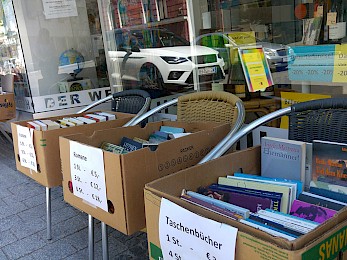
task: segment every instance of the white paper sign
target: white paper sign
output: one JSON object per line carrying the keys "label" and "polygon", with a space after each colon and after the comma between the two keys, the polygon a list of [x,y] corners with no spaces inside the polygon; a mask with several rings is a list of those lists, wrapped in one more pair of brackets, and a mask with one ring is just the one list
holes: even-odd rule
{"label": "white paper sign", "polygon": [[76,4],[76,0],[42,0],[43,4],[45,18],[47,19],[60,18],[65,17],[78,16]]}
{"label": "white paper sign", "polygon": [[159,233],[160,243],[164,259],[167,260],[171,259],[180,260],[230,260],[234,259],[237,233],[237,228],[202,217],[191,212],[163,198],[161,202],[159,224]]}
{"label": "white paper sign", "polygon": [[28,128],[23,126],[17,125],[18,150],[19,152],[21,166],[26,167],[33,170],[37,173],[37,166],[36,155],[33,142],[33,129]]}
{"label": "white paper sign", "polygon": [[106,211],[108,211],[106,192],[106,186],[105,179],[104,166],[103,153],[101,149],[85,145],[79,143],[74,141],[70,141],[70,168],[71,176],[73,187],[73,194],[89,203]]}

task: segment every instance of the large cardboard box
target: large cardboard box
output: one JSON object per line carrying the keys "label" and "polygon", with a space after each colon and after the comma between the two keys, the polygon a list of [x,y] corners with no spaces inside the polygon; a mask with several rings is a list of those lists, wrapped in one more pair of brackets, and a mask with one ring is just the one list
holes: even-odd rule
{"label": "large cardboard box", "polygon": [[0,94],[0,120],[8,120],[12,119],[16,117],[16,110],[14,97],[14,93],[2,93],[4,94]]}
{"label": "large cardboard box", "polygon": [[149,253],[151,259],[158,259],[161,255],[159,236],[159,218],[161,198],[165,198],[178,205],[204,217],[238,228],[235,257],[237,259],[288,259],[292,260],[301,259],[309,260],[318,259],[324,260],[337,258],[342,259],[347,259],[346,253],[342,253],[347,249],[347,208],[342,209],[338,214],[311,232],[292,241],[272,236],[264,232],[186,202],[180,199],[179,197],[183,189],[196,191],[198,187],[207,185],[217,182],[218,177],[230,175],[242,168],[245,173],[256,174],[260,172],[260,146],[226,155],[201,165],[197,165],[149,183],[145,187],[145,206]]}
{"label": "large cardboard box", "polygon": [[[142,229],[145,227],[145,219],[143,191],[145,184],[159,178],[196,164],[230,131],[230,125],[225,124],[207,123],[193,123],[171,122],[156,122],[147,124],[144,128],[137,126],[113,129],[108,129],[96,131],[92,136],[88,136],[80,134],[71,136],[60,137],[60,144],[61,156],[63,176],[63,191],[65,201],[77,208],[93,216],[101,221],[125,234],[129,235]],[[94,147],[99,147],[103,141],[109,142],[115,144],[119,144],[124,136],[131,138],[137,137],[148,140],[149,135],[160,128],[163,125],[182,127],[193,134],[161,143],[155,151],[152,151],[148,148],[139,149],[130,153],[121,155],[103,151],[106,191],[107,200],[113,207],[115,212],[108,207],[108,212],[85,201],[72,193],[69,189],[69,183],[71,180],[70,159],[70,155],[71,140]]]}
{"label": "large cardboard box", "polygon": [[[11,125],[15,157],[17,170],[23,173],[36,181],[42,185],[50,188],[52,187],[61,186],[62,182],[61,165],[59,151],[59,136],[81,133],[88,135],[99,129],[109,128],[122,126],[134,117],[132,114],[108,112],[116,115],[118,119],[109,121],[83,125],[66,128],[54,129],[56,130],[40,131],[34,130],[34,135],[33,142],[37,159],[38,173],[28,168],[21,165],[18,146],[17,125],[26,126],[28,121],[24,121],[12,122]],[[80,116],[88,113],[78,114],[65,115],[64,117]],[[61,119],[62,115],[57,117],[44,118],[47,119],[54,120]]]}

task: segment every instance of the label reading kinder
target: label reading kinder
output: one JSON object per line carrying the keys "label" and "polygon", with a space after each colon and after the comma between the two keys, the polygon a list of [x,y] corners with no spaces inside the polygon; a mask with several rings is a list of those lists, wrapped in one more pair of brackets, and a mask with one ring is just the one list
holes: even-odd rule
{"label": "label reading kinder", "polygon": [[161,201],[159,221],[159,233],[160,243],[164,259],[186,260],[184,259],[195,260],[205,259],[208,260],[232,260],[235,256],[235,252],[237,229],[228,225],[211,220],[197,215],[163,198]]}
{"label": "label reading kinder", "polygon": [[72,141],[70,141],[70,168],[71,176],[73,187],[73,194],[78,197],[108,212],[106,190],[104,167],[103,153],[101,149],[85,145]]}
{"label": "label reading kinder", "polygon": [[17,126],[18,150],[19,152],[21,166],[26,167],[33,170],[37,173],[37,166],[36,155],[33,142],[33,129],[29,129],[29,128],[18,125]]}

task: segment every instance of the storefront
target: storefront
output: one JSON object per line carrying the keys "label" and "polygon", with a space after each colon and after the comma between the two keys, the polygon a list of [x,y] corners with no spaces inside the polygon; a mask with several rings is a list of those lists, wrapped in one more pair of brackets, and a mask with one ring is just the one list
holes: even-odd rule
{"label": "storefront", "polygon": [[[282,89],[308,94],[339,95],[346,93],[346,62],[347,58],[346,31],[346,3],[342,0],[302,0],[260,1],[238,0],[195,0],[191,1],[179,0],[172,1],[164,0],[68,0],[62,1],[40,0],[2,1],[1,11],[2,19],[1,71],[5,74],[10,72],[15,74],[14,83],[17,105],[17,110],[39,113],[82,107],[113,92],[131,88],[146,89],[154,98],[194,91],[214,89],[230,91],[248,100],[252,97],[274,97]],[[303,100],[322,97],[309,95],[298,97]],[[287,103],[300,101],[287,99]]]}

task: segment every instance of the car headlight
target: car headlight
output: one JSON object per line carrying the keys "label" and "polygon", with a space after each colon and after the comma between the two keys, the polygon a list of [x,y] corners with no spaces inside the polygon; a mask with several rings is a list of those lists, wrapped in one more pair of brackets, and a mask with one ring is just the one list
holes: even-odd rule
{"label": "car headlight", "polygon": [[266,56],[272,57],[276,56],[276,51],[274,51],[270,49],[264,48],[264,52]]}
{"label": "car headlight", "polygon": [[187,58],[181,57],[177,57],[165,56],[161,56],[162,59],[166,62],[170,64],[181,64],[179,63],[187,62],[188,60]]}

